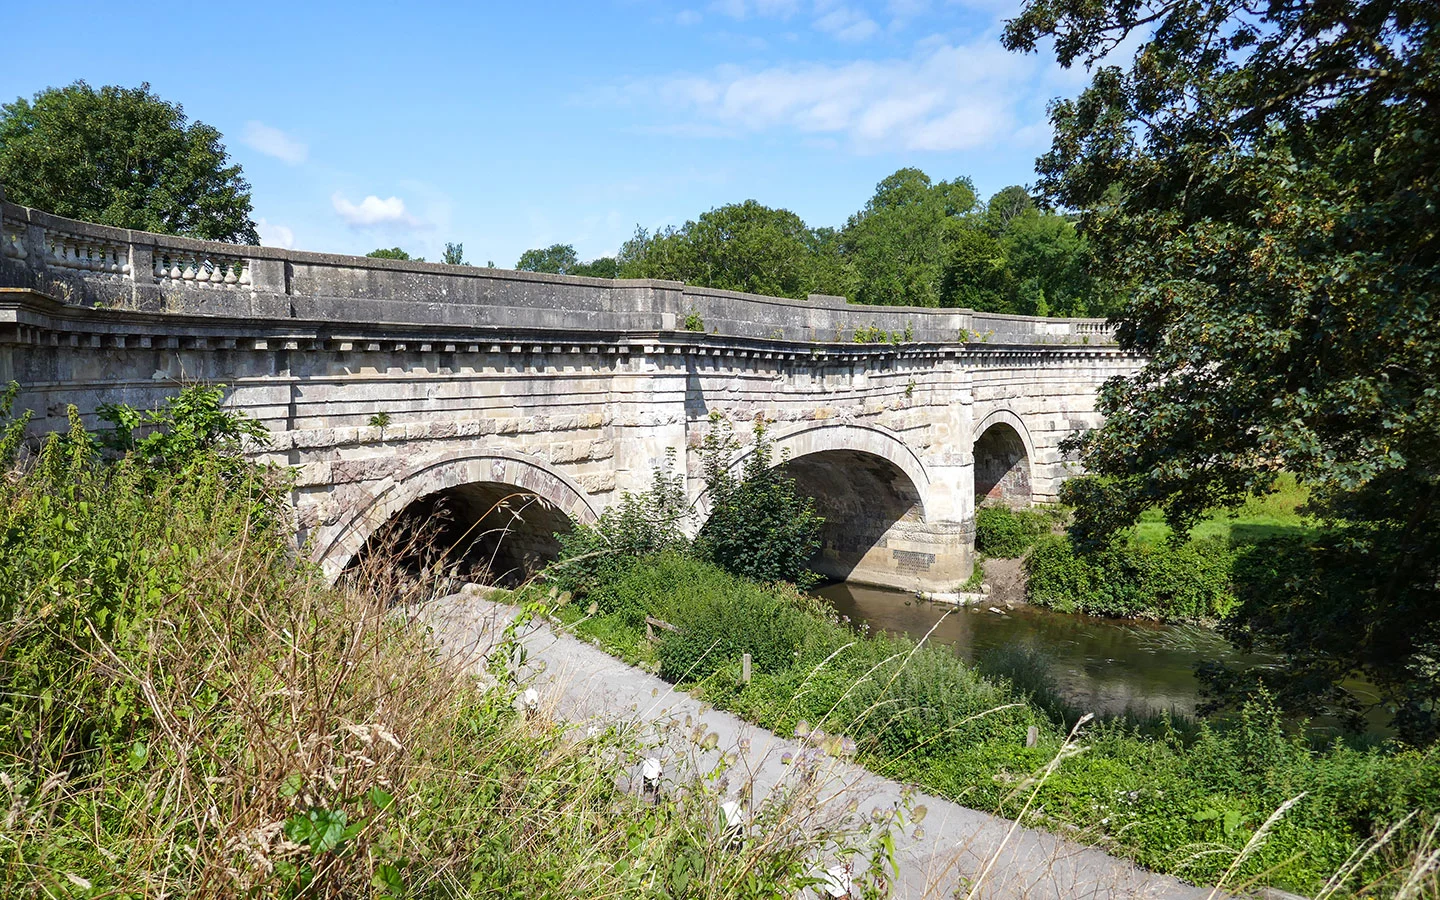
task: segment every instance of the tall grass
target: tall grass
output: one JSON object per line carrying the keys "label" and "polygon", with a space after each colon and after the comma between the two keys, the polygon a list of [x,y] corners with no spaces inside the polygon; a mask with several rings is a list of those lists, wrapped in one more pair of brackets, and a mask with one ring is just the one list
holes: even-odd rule
{"label": "tall grass", "polygon": [[726,822],[712,773],[681,769],[661,798],[645,798],[621,789],[644,748],[614,729],[584,738],[551,721],[517,713],[504,677],[481,684],[461,661],[447,657],[403,612],[435,588],[374,558],[343,590],[332,589],[296,558],[285,531],[284,478],[206,452],[164,471],[129,460],[102,464],[79,427],[0,481],[0,896],[195,897],[790,896],[812,882],[815,856],[858,839],[832,822],[808,815],[802,799],[780,793],[743,829]]}
{"label": "tall grass", "polygon": [[[1067,707],[1049,682],[1047,667],[1035,654],[1011,651],[984,660],[987,676],[969,668],[948,648],[850,630],[825,608],[788,588],[759,586],[678,554],[630,561],[587,597],[558,611],[577,631],[607,642],[616,636],[634,660],[653,665],[713,703],[782,734],[798,733],[837,747],[851,746],[857,759],[881,775],[915,783],[950,799],[1089,841],[1153,868],[1207,884],[1276,886],[1306,892],[1319,889],[1351,861],[1355,850],[1399,820],[1407,820],[1379,850],[1352,865],[1338,893],[1381,897],[1397,892],[1418,866],[1433,884],[1434,866],[1425,862],[1426,824],[1440,812],[1440,761],[1432,750],[1399,746],[1313,748],[1301,735],[1287,733],[1273,704],[1253,703],[1234,722],[1200,723],[1119,718],[1089,723],[1078,745],[1070,730],[1085,712]],[[641,623],[645,615],[659,616],[681,629],[647,643]],[[752,656],[752,681],[742,684],[739,657]],[[1273,812],[1302,792],[1304,797],[1271,822]]]}

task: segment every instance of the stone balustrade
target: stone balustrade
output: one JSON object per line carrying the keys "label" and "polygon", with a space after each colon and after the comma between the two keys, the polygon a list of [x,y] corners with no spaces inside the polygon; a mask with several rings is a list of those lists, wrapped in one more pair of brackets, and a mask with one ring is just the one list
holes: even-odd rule
{"label": "stone balustrade", "polygon": [[1113,343],[1113,329],[1102,320],[1025,317],[951,309],[860,306],[839,297],[815,295],[799,301],[647,279],[600,279],[252,247],[141,232],[76,221],[5,202],[0,191],[0,286],[33,288],[71,304],[164,313],[313,321],[359,321],[395,324],[473,326],[625,333],[697,330],[720,336],[807,343],[904,342],[947,344],[980,342],[1027,345]]}

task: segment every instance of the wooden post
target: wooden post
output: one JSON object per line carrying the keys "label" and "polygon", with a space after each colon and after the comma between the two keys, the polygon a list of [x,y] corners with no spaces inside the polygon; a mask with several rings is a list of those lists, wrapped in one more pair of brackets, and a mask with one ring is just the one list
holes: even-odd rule
{"label": "wooden post", "polygon": [[751,679],[751,665],[752,661],[750,653],[747,652],[742,655],[741,665],[742,664],[741,681],[744,685],[750,683]]}
{"label": "wooden post", "polygon": [[1027,732],[1025,747],[1034,747],[1038,743],[1039,731],[1038,726],[1030,726]]}

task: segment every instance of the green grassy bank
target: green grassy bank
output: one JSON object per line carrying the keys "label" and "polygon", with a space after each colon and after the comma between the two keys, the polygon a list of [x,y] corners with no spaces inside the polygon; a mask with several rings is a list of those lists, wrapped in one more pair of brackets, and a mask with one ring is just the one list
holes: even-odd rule
{"label": "green grassy bank", "polygon": [[1158,510],[1147,510],[1134,527],[1111,546],[1088,554],[1076,553],[1063,533],[1068,511],[1058,506],[1015,511],[1002,507],[986,507],[977,511],[977,549],[985,556],[1007,558],[1025,557],[1026,599],[1033,604],[1062,611],[1173,622],[1211,624],[1226,618],[1237,606],[1236,583],[1259,576],[1276,558],[1271,541],[1304,541],[1316,536],[1316,524],[1299,513],[1308,493],[1288,475],[1280,478],[1275,492],[1263,498],[1253,498],[1236,510],[1217,510],[1197,524],[1184,541],[1177,544]]}
{"label": "green grassy bank", "polygon": [[[721,706],[782,734],[818,730],[854,741],[859,760],[876,772],[913,783],[967,805],[1022,819],[1201,883],[1264,883],[1304,892],[1319,891],[1360,848],[1394,822],[1406,823],[1351,873],[1340,893],[1383,896],[1394,892],[1415,851],[1426,844],[1424,826],[1440,807],[1440,762],[1432,752],[1393,745],[1357,749],[1338,743],[1319,751],[1284,730],[1274,709],[1254,703],[1232,722],[1202,725],[1186,734],[1161,722],[1144,728],[1122,720],[1091,722],[1079,731],[1080,752],[1064,748],[1069,724],[1024,664],[985,675],[966,666],[948,650],[889,636],[860,634],[838,620],[819,601],[785,587],[765,587],[674,551],[651,557],[610,559],[598,580],[555,575],[579,593],[557,613],[571,628]],[[661,618],[679,628],[652,643],[645,637],[645,616]],[[753,681],[740,684],[740,657],[747,652],[753,659]],[[1034,778],[1061,752],[1067,757],[1047,779]],[[1036,746],[1025,746],[1030,726],[1040,731]]]}
{"label": "green grassy bank", "polygon": [[543,719],[518,715],[503,668],[483,683],[438,654],[426,633],[399,613],[428,595],[375,567],[351,589],[331,589],[308,566],[297,564],[287,533],[284,474],[253,469],[226,450],[222,431],[186,429],[177,440],[102,463],[92,436],[77,428],[23,463],[13,463],[17,431],[0,431],[0,662],[0,896],[122,898],[794,897],[809,883],[817,856],[868,835],[804,823],[803,796],[780,792],[741,833],[727,828],[716,782],[705,773],[679,771],[663,798],[651,802],[619,788],[645,748],[614,731],[583,738]]}

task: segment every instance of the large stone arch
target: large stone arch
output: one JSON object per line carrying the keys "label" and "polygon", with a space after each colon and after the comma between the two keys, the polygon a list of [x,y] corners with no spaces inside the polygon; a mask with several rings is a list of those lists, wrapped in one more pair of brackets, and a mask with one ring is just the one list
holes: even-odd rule
{"label": "large stone arch", "polygon": [[[778,464],[784,456],[794,460],[804,456],[833,451],[855,452],[881,458],[906,475],[919,497],[922,519],[929,500],[931,477],[921,457],[896,433],[880,426],[848,423],[808,423],[768,434],[772,446],[774,463]],[[754,451],[753,445],[742,450],[731,463],[732,472],[741,469]],[[708,511],[703,494],[700,503],[702,518]]]}
{"label": "large stone arch", "polygon": [[512,486],[537,497],[573,521],[588,525],[598,518],[599,509],[583,489],[571,479],[541,461],[516,452],[492,449],[453,452],[424,459],[394,476],[385,478],[351,501],[338,521],[317,531],[310,556],[321,565],[326,578],[334,581],[377,529],[417,501],[445,491],[483,483]]}
{"label": "large stone arch", "polygon": [[976,424],[972,451],[975,506],[988,500],[1014,506],[1029,505],[1034,495],[1035,448],[1029,430],[1020,416],[1007,408],[998,408],[990,411]]}

